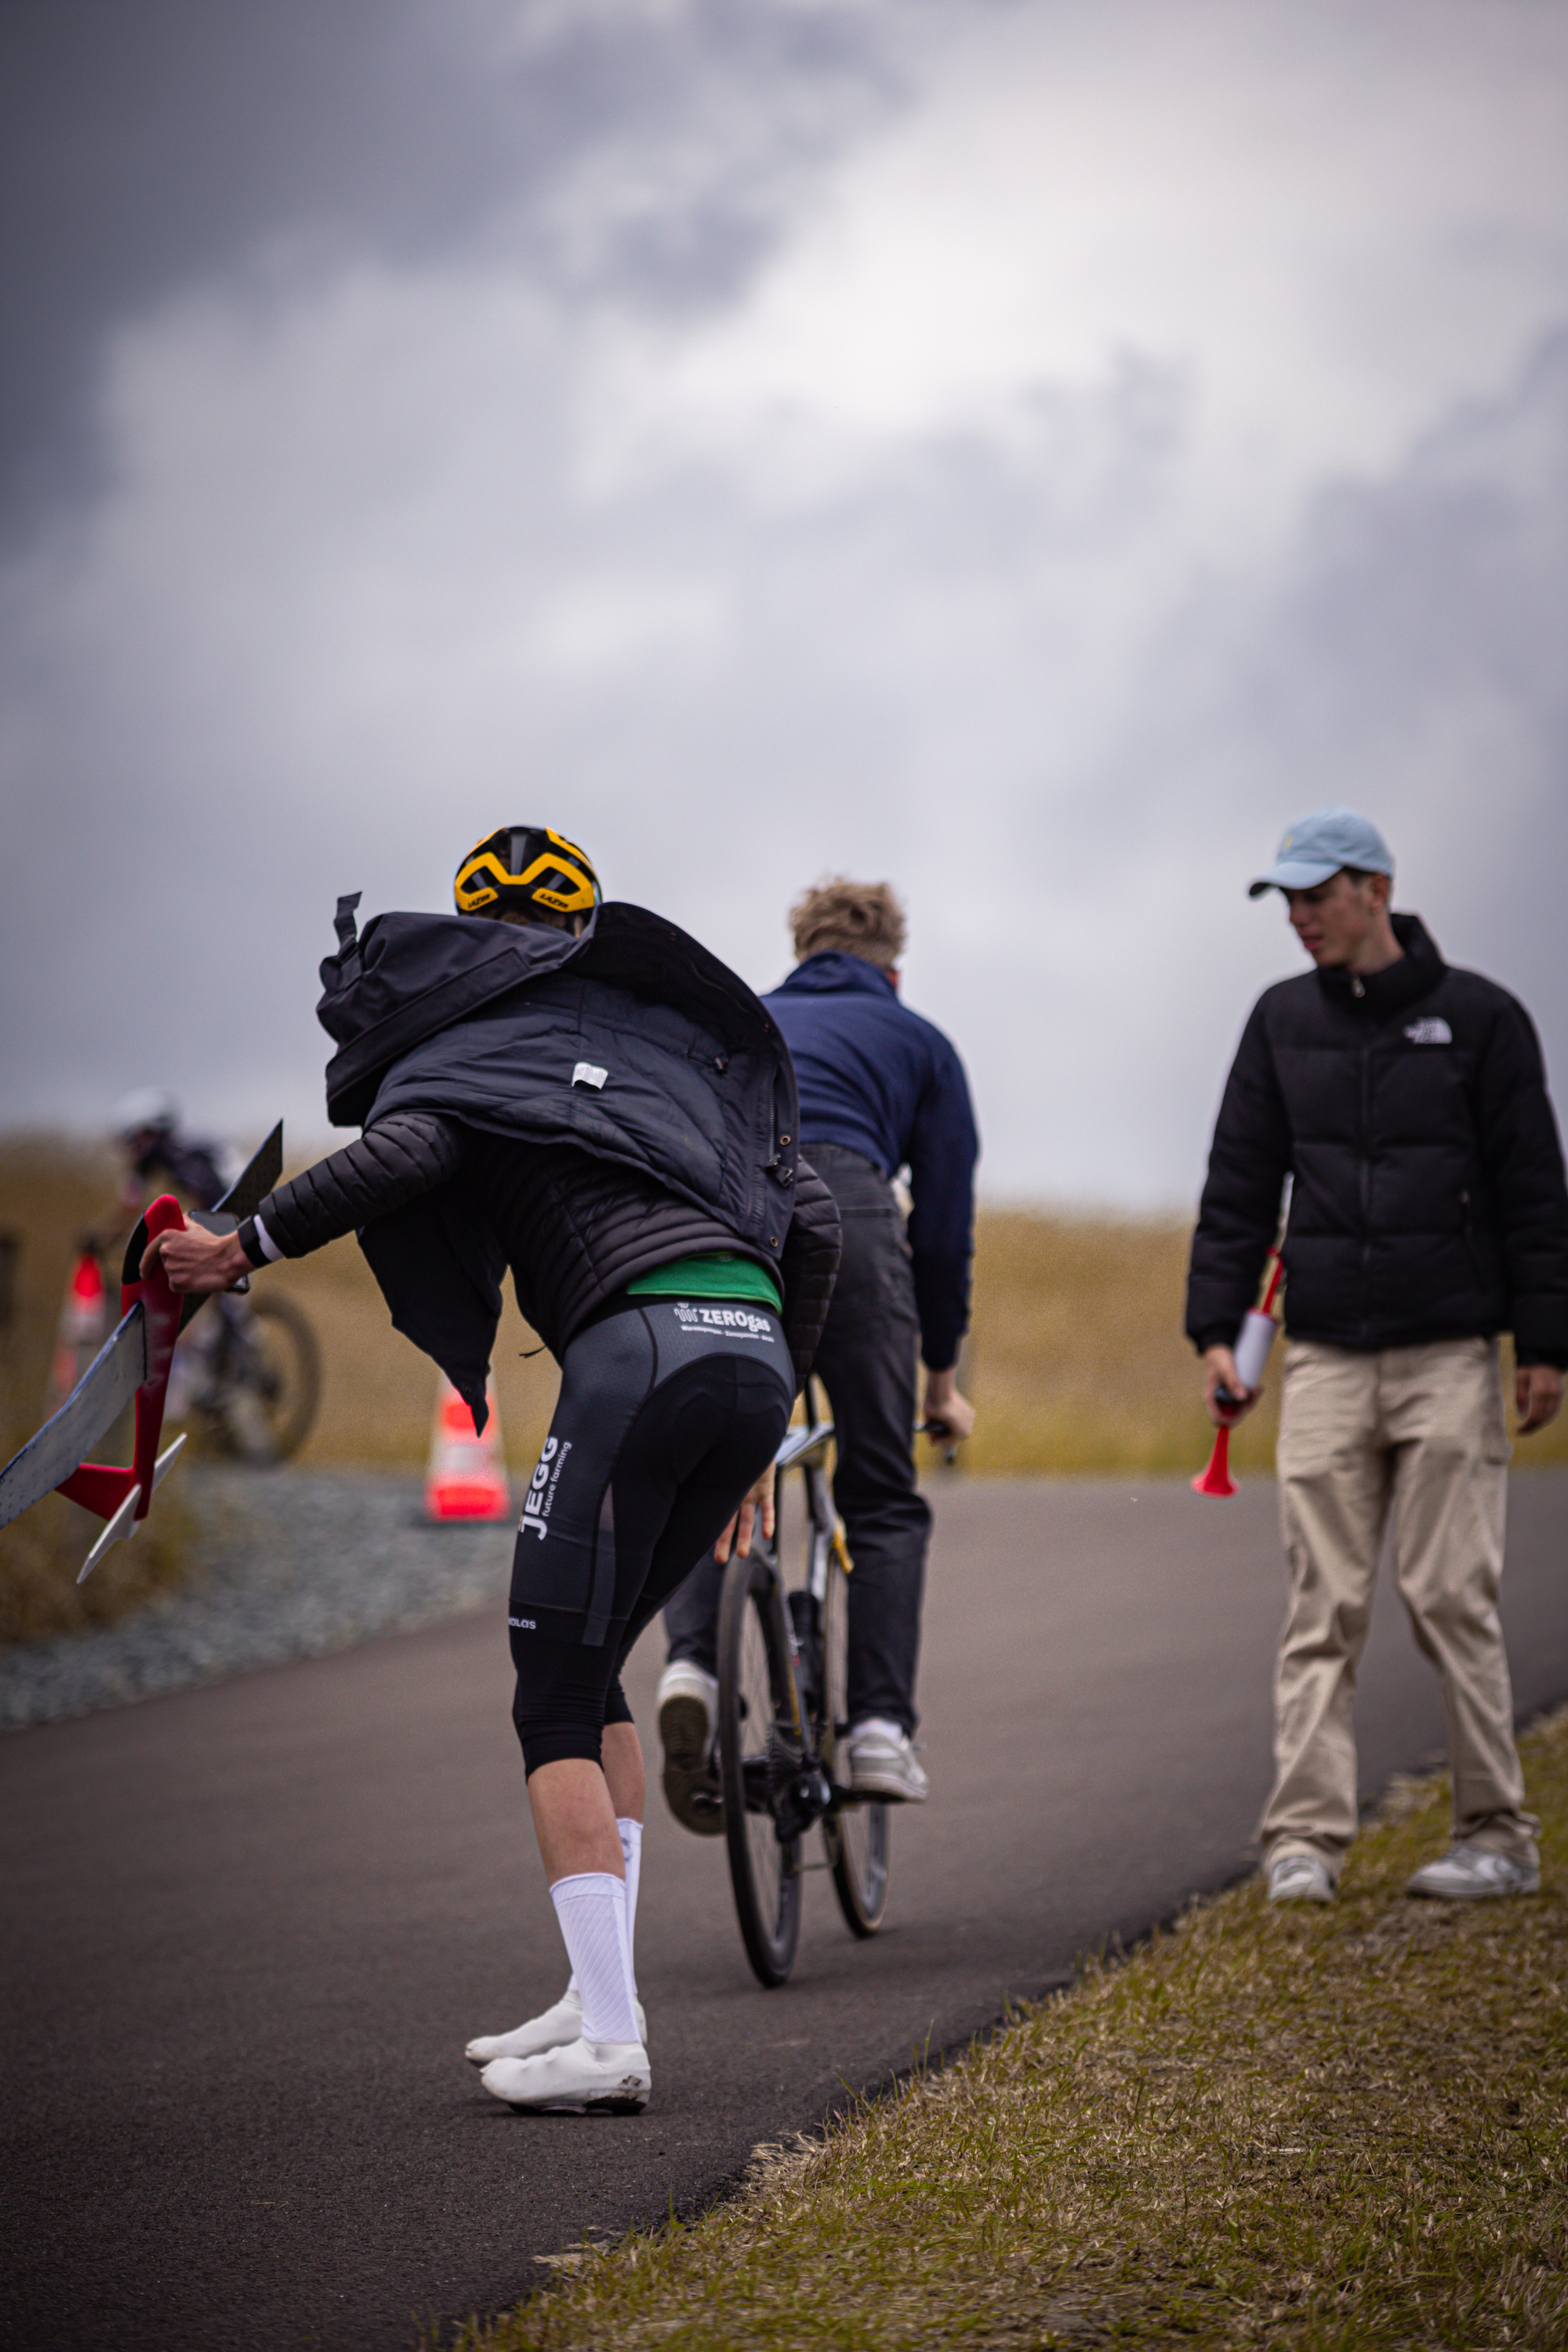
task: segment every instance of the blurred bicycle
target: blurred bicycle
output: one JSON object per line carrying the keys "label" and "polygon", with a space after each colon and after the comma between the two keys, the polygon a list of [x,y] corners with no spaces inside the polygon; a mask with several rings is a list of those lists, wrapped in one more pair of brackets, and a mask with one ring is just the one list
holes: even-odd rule
{"label": "blurred bicycle", "polygon": [[[310,1320],[294,1302],[275,1293],[253,1299],[242,1294],[225,1294],[180,1338],[172,1369],[166,1412],[170,1423],[186,1423],[211,1450],[262,1467],[287,1460],[304,1444],[319,1407],[321,1352]],[[124,1181],[101,1230],[82,1236],[62,1305],[49,1386],[50,1410],[64,1402],[119,1318],[118,1246],[156,1192],[172,1192],[187,1210],[210,1211],[238,1171],[233,1153],[221,1144],[181,1133],[177,1104],[163,1089],[137,1088],[116,1106],[112,1130],[125,1163]]]}
{"label": "blurred bicycle", "polygon": [[[253,1298],[226,1293],[213,1299],[211,1311],[195,1321],[177,1343],[168,1392],[166,1421],[189,1426],[210,1451],[261,1467],[282,1463],[298,1452],[313,1424],[321,1396],[320,1349],[310,1320],[293,1301],[276,1294]],[[51,1411],[68,1395],[118,1321],[119,1284],[112,1283],[96,1237],[86,1237],[73,1267],[61,1316],[48,1394]]]}

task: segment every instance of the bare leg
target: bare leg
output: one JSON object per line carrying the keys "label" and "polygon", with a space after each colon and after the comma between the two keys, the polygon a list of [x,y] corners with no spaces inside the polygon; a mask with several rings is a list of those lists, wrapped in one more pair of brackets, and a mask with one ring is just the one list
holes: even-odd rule
{"label": "bare leg", "polygon": [[645,1773],[639,1738],[634,1724],[618,1722],[604,1727],[602,1748],[605,1773],[616,1817],[641,1822],[645,1816]]}
{"label": "bare leg", "polygon": [[[528,1790],[542,1859],[552,1890],[560,1881],[605,1873],[624,1883],[627,1895],[626,1957],[629,1972],[640,1830],[632,1832],[633,1844],[625,1847],[618,1820],[641,1822],[644,1770],[637,1732],[629,1724],[606,1726],[603,1748],[605,1769],[583,1759],[565,1759],[539,1768],[528,1780]],[[472,2063],[488,2066],[493,2060],[526,2060],[575,2039],[582,2029],[583,2009],[575,1966],[564,1998],[510,2033],[480,2037],[468,2043],[467,2053]],[[628,1974],[627,1991],[635,2005],[635,1978]],[[571,1934],[563,1919],[563,1932],[574,1958]]]}
{"label": "bare leg", "polygon": [[548,1883],[584,1874],[604,1873],[624,1880],[624,1860],[616,1809],[605,1774],[599,1766],[583,1759],[566,1758],[543,1765],[529,1777],[528,1790],[537,1838]]}

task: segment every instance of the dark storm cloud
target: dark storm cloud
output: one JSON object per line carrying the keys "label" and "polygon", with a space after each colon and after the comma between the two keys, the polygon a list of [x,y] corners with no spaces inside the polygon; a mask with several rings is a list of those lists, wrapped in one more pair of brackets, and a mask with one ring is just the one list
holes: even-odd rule
{"label": "dark storm cloud", "polygon": [[[1208,1081],[1194,1098],[1198,1054],[1173,1031],[1169,1054],[1149,1068],[1144,1108],[1169,1134],[1189,1129],[1194,1157],[1247,998],[1207,950],[1218,916],[1231,953],[1252,958],[1257,984],[1292,967],[1273,898],[1244,913],[1239,891],[1291,817],[1331,802],[1362,807],[1383,827],[1397,859],[1395,903],[1421,911],[1450,960],[1483,969],[1522,996],[1539,1025],[1560,1097],[1568,1078],[1568,968],[1562,952],[1561,879],[1568,856],[1568,331],[1548,336],[1510,385],[1448,415],[1384,478],[1343,478],[1323,486],[1276,564],[1205,580],[1173,613],[1129,697],[1128,722],[1104,743],[1080,800],[1086,814],[1112,807],[1131,848],[1127,870],[1163,875],[1173,938],[1195,920],[1182,973],[1186,1035],[1208,1034]],[[1047,826],[1035,820],[1038,854],[1048,855]]]}
{"label": "dark storm cloud", "polygon": [[[1219,92],[1206,52],[1138,97],[1128,31],[1169,26],[1157,0],[1093,13],[952,0],[585,0],[210,10],[155,0],[74,68],[62,33],[30,85],[60,89],[58,152],[33,122],[23,187],[51,220],[58,268],[31,257],[31,459],[52,458],[58,501],[0,551],[0,1050],[7,1119],[92,1127],[131,1080],[169,1082],[213,1126],[321,1120],[313,975],[338,890],[363,887],[366,907],[442,904],[458,851],[504,816],[544,814],[592,846],[613,892],[658,905],[761,985],[780,976],[789,897],[824,868],[889,875],[911,901],[913,1000],[960,1038],[979,1087],[993,1189],[1143,1202],[1190,1198],[1227,1053],[1252,993],[1295,962],[1278,907],[1243,895],[1289,815],[1330,797],[1364,804],[1394,838],[1406,891],[1448,952],[1520,988],[1568,1068],[1554,877],[1568,854],[1562,769],[1568,447],[1564,285],[1545,264],[1503,307],[1452,262],[1453,234],[1510,189],[1505,260],[1534,270],[1560,208],[1546,134],[1522,141],[1518,185],[1447,133],[1459,63],[1428,77],[1437,128],[1367,278],[1368,225],[1388,218],[1381,105],[1343,189],[1322,178],[1317,118],[1289,170],[1226,138],[1314,58],[1326,118],[1365,82],[1359,26],[1391,35],[1399,0],[1329,11],[1317,33],[1275,0],[1275,51]],[[1194,176],[1125,223],[1138,158],[1171,122]],[[113,886],[62,924],[57,877],[84,844]],[[1505,61],[1465,120],[1485,125],[1543,77]],[[1220,56],[1255,0],[1194,0]],[[1005,169],[953,233],[953,209],[994,145]],[[1293,300],[1258,321],[1284,239]],[[83,418],[103,440],[99,496],[79,470]],[[1253,232],[1231,281],[1215,266],[1238,219]],[[1415,276],[1426,294],[1390,323],[1380,298]],[[1052,39],[986,53],[973,27]],[[56,24],[106,26],[110,14],[63,2]]]}
{"label": "dark storm cloud", "polygon": [[[891,88],[858,14],[707,1],[679,9],[506,6],[473,0],[37,0],[0,10],[0,279],[8,360],[0,384],[0,532],[93,487],[93,410],[106,343],[113,331],[187,289],[275,266],[279,256],[427,260],[505,236],[529,271],[565,290],[661,309],[729,300],[771,249],[791,163],[821,148]],[[685,178],[666,172],[653,199],[600,205],[589,236],[551,200],[599,157],[682,142],[700,159]],[[740,124],[728,140],[710,135],[728,111]]]}

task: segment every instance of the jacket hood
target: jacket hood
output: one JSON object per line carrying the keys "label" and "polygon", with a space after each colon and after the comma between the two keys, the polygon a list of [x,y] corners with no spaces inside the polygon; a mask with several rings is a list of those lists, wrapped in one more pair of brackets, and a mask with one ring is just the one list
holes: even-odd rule
{"label": "jacket hood", "polygon": [[561,971],[605,982],[647,999],[689,1008],[721,1044],[733,1049],[767,1045],[788,1060],[777,1026],[752,992],[708,950],[665,919],[624,901],[602,905],[577,939],[547,926],[520,927],[471,918],[395,911],[374,917],[356,937],[353,911],[358,897],[339,900],[339,952],[323,960],[318,1018],[338,1047],[325,1072],[329,1119],[335,1126],[363,1126],[385,1071],[422,1042],[503,998]]}
{"label": "jacket hood", "polygon": [[894,983],[879,967],[851,952],[827,950],[805,959],[792,971],[775,992],[856,992],[864,994],[898,996]]}
{"label": "jacket hood", "polygon": [[1370,1019],[1388,1018],[1430,992],[1442,982],[1447,968],[1419,917],[1395,913],[1391,917],[1392,928],[1404,953],[1400,961],[1377,973],[1358,978],[1342,968],[1320,969],[1315,975],[1329,1001]]}

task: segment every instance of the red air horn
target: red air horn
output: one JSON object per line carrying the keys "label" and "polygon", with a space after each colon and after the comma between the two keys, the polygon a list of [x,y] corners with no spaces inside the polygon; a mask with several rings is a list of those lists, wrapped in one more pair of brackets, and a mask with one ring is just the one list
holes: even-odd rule
{"label": "red air horn", "polygon": [[[1261,1307],[1247,1310],[1234,1351],[1237,1378],[1249,1395],[1260,1385],[1269,1349],[1279,1327],[1271,1311],[1282,1276],[1282,1265],[1279,1251],[1270,1252],[1271,1269]],[[1194,1493],[1221,1498],[1232,1496],[1237,1490],[1229,1472],[1228,1457],[1229,1424],[1219,1425],[1206,1468],[1190,1482]]]}

